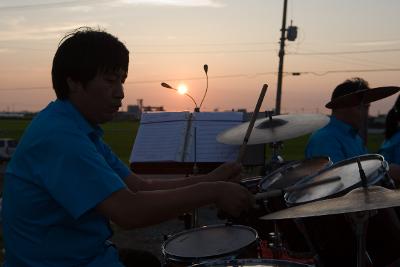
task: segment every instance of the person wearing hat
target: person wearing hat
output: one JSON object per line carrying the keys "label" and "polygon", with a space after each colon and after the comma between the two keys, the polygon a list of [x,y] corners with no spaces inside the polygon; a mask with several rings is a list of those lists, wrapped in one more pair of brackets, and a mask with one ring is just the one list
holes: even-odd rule
{"label": "person wearing hat", "polygon": [[[349,158],[369,153],[368,152],[365,146],[365,137],[362,136],[366,128],[365,126],[367,122],[369,107],[369,103],[350,107],[340,108],[333,108],[329,123],[324,127],[318,130],[312,134],[308,142],[305,152],[306,158],[311,158],[317,156],[329,156],[333,163]],[[368,82],[361,78],[353,78],[345,81],[337,86],[332,93],[331,101],[343,96],[363,90],[370,89]]]}
{"label": "person wearing hat", "polygon": [[[313,133],[309,139],[305,152],[306,158],[321,156],[329,156],[333,163],[369,153],[366,146],[367,119],[370,105],[361,101],[365,95],[361,91],[367,92],[370,88],[368,82],[361,78],[353,78],[344,81],[335,88],[332,94],[331,101],[325,106],[332,109],[330,121],[326,126]],[[354,231],[347,215],[330,215],[305,220],[305,225],[310,240],[324,267],[335,266],[353,266],[357,264],[357,252]],[[366,262],[370,262],[374,266],[385,266],[398,259],[397,247],[387,244],[397,244],[400,240],[400,226],[398,218],[393,209],[383,209],[368,220],[368,230],[366,234],[367,248]]]}

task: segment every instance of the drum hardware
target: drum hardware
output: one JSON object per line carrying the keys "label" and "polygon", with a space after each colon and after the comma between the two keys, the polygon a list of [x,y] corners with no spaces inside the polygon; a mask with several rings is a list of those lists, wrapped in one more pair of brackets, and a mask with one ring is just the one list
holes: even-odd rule
{"label": "drum hardware", "polygon": [[354,189],[344,196],[316,201],[288,208],[288,209],[269,214],[260,218],[263,220],[274,220],[299,218],[314,217],[327,215],[344,214],[348,215],[352,222],[352,226],[356,235],[357,248],[356,252],[357,258],[357,266],[365,266],[366,263],[371,261],[366,253],[365,244],[365,232],[368,219],[375,214],[377,209],[383,209],[400,206],[400,190],[392,190],[377,186],[370,186],[366,188],[362,187]]}
{"label": "drum hardware", "polygon": [[329,183],[336,182],[341,180],[341,176],[335,176],[324,179],[325,180],[316,181],[309,183],[302,183],[287,187],[283,189],[276,189],[261,193],[257,193],[255,196],[255,200],[259,200],[271,197],[283,195],[286,193],[294,192],[312,187]]}
{"label": "drum hardware", "polygon": [[366,250],[366,232],[369,218],[378,213],[375,209],[370,211],[362,211],[349,214],[356,237],[357,245],[357,267],[361,267],[366,266],[366,262],[368,261],[368,264],[372,266],[372,261],[369,256]]}
{"label": "drum hardware", "polygon": [[366,188],[368,187],[368,181],[364,171],[361,164],[360,159],[361,158],[356,158],[359,171],[361,182],[363,187]]}
{"label": "drum hardware", "polygon": [[272,253],[274,259],[278,259],[281,258],[284,252],[284,248],[282,240],[282,234],[276,230],[275,232],[271,232],[267,235],[269,236],[268,241],[268,247],[271,249]]}
{"label": "drum hardware", "polygon": [[[283,158],[280,155],[280,151],[282,150],[283,146],[283,142],[279,141],[275,142],[268,143],[272,153],[271,158],[267,164],[266,163],[265,174],[267,174],[281,167],[284,162]],[[282,125],[287,123],[287,122],[280,120],[273,120],[272,117],[274,115],[274,111],[272,110],[266,110],[265,113],[267,120],[257,126],[258,128],[262,128],[266,124],[277,126]]]}
{"label": "drum hardware", "polygon": [[[368,264],[372,266],[372,261],[370,258],[366,249],[366,235],[368,222],[369,218],[377,214],[377,210],[372,210],[370,211],[362,211],[348,214],[349,218],[350,217],[354,231],[356,236],[357,246],[357,267],[361,267],[366,266],[366,262],[368,259]],[[368,187],[368,181],[364,171],[362,167],[361,162],[359,158],[357,158],[357,163],[359,170],[360,178],[362,182],[362,187],[367,190]]]}
{"label": "drum hardware", "polygon": [[270,161],[266,164],[265,173],[267,174],[277,169],[283,165],[284,164],[284,160],[280,155],[280,151],[282,150],[283,146],[283,142],[279,141],[277,142],[273,142],[269,144],[272,153]]}
{"label": "drum hardware", "polygon": [[242,259],[224,260],[220,260],[208,261],[198,264],[192,265],[192,267],[309,267],[313,266],[301,263],[294,262],[286,260],[266,259],[254,259],[251,258],[247,259]]}

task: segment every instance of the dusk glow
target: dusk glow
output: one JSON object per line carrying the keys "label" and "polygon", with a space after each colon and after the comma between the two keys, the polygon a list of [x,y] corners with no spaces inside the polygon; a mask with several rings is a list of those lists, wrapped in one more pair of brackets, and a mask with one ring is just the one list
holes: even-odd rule
{"label": "dusk glow", "polygon": [[[274,109],[276,100],[279,44],[282,20],[283,0],[189,0],[122,0],[101,1],[21,0],[1,0],[0,8],[0,111],[39,111],[56,98],[51,84],[51,69],[52,59],[60,41],[65,34],[78,27],[87,26],[104,29],[122,40],[130,51],[129,75],[125,83],[125,98],[121,110],[126,110],[128,105],[133,105],[142,98],[144,105],[162,106],[168,111],[179,111],[191,109],[191,102],[159,88],[162,81],[175,86],[182,80],[190,90],[190,95],[196,100],[201,100],[207,85],[203,69],[204,64],[208,65],[209,86],[207,96],[202,106],[202,111],[242,109],[253,110],[263,83],[269,85],[262,109]],[[297,38],[293,41],[286,41],[283,69],[282,96],[282,113],[330,113],[324,106],[329,100],[334,87],[348,78],[361,77],[368,81],[371,87],[400,86],[400,15],[400,1],[390,0],[288,0],[286,27],[292,25],[297,27]],[[370,110],[372,114],[385,114],[395,101],[396,95],[373,103]]]}

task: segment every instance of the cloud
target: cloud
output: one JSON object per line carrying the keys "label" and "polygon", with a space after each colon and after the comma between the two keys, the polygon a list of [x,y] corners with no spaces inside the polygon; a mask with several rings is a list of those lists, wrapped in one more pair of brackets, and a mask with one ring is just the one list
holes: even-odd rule
{"label": "cloud", "polygon": [[24,11],[31,9],[36,9],[59,8],[68,9],[72,11],[87,12],[91,10],[94,5],[102,4],[110,6],[118,6],[121,4],[151,5],[164,6],[170,6],[193,7],[223,7],[221,0],[65,0],[58,2],[49,2],[29,3],[18,5],[13,4],[5,5],[0,5],[0,11],[15,11],[19,10]]}
{"label": "cloud", "polygon": [[12,27],[8,30],[0,31],[0,41],[5,41],[38,40],[45,40],[60,39],[64,34],[69,32],[75,29],[80,27],[85,26],[96,28],[105,28],[109,24],[96,22],[96,23],[84,22],[86,23],[78,23],[70,24],[48,27],[39,27],[41,26],[33,27],[28,27],[25,25],[21,25],[14,27]]}
{"label": "cloud", "polygon": [[172,6],[193,7],[222,7],[225,5],[220,2],[221,1],[213,0],[121,0],[122,3],[128,4],[145,5]]}

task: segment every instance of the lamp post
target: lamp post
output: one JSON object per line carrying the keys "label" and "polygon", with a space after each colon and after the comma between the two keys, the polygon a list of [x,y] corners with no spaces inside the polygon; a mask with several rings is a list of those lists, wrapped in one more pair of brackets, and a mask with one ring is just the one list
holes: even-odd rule
{"label": "lamp post", "polygon": [[[195,112],[199,112],[200,110],[199,105],[198,107],[197,103],[193,97],[187,93],[181,93],[183,94],[190,98],[193,102],[195,104],[195,108],[194,110]],[[162,84],[161,82],[161,86],[166,88],[169,89],[174,90],[178,92],[180,92],[179,90],[173,87],[168,84],[163,82]]]}

